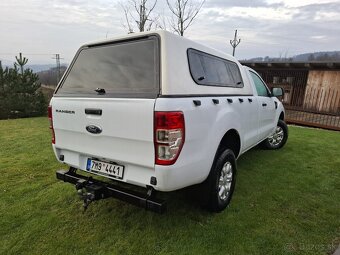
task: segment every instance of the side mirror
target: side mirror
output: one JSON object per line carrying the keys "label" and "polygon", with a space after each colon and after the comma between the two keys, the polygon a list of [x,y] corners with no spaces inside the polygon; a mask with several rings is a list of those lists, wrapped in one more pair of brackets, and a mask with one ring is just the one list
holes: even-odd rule
{"label": "side mirror", "polygon": [[283,97],[284,95],[284,90],[282,88],[278,87],[273,87],[271,90],[271,92],[272,96],[277,97]]}

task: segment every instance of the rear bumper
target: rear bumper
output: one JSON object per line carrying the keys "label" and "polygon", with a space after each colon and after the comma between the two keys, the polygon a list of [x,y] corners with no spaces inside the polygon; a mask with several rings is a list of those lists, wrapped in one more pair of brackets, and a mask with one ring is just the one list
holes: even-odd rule
{"label": "rear bumper", "polygon": [[[59,148],[54,145],[52,146],[56,157],[59,162],[88,173],[116,181],[144,188],[151,185],[155,190],[163,192],[168,192],[177,190],[203,182],[206,178],[208,174],[207,169],[209,170],[207,160],[203,158],[192,157],[193,154],[189,150],[184,147],[182,153],[177,161],[174,165],[164,166],[166,165],[157,165],[149,166],[132,164],[131,162],[115,160],[114,158],[104,158],[101,156],[96,155],[84,154],[64,148]],[[125,167],[124,172],[123,179],[118,179],[95,172],[90,172],[86,170],[87,160],[89,158],[96,158],[103,161],[112,161]],[[156,179],[156,183],[151,181],[152,177]]]}
{"label": "rear bumper", "polygon": [[111,184],[78,174],[74,171],[57,170],[56,175],[57,179],[76,185],[76,189],[83,188],[87,191],[93,194],[93,200],[97,200],[112,197],[143,208],[147,210],[159,213],[164,213],[166,210],[166,202],[162,200],[156,198],[152,196],[135,191],[130,190],[120,187]]}

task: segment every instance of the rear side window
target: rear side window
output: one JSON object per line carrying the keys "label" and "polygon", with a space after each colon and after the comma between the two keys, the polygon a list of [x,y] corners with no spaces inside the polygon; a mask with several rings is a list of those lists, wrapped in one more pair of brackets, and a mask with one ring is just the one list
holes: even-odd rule
{"label": "rear side window", "polygon": [[[60,95],[82,96],[86,95],[99,96],[126,97],[156,97],[159,92],[159,61],[158,40],[156,36],[130,41],[104,45],[84,48],[80,50],[73,64],[57,92]],[[95,92],[96,88],[104,89],[106,93],[101,95]]]}
{"label": "rear side window", "polygon": [[200,85],[217,86],[231,87],[235,87],[239,88],[243,87],[243,82],[241,76],[240,71],[236,63],[215,56],[199,51],[192,49],[188,49],[188,58],[191,75],[195,82]]}

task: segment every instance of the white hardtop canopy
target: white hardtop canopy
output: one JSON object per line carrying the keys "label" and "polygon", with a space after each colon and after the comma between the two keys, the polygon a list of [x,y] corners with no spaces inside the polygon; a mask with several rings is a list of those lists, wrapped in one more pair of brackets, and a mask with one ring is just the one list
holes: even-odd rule
{"label": "white hardtop canopy", "polygon": [[[104,44],[119,41],[154,35],[158,36],[160,39],[160,52],[161,58],[160,62],[161,66],[161,95],[191,95],[195,96],[204,95],[253,95],[253,89],[251,85],[247,71],[234,57],[228,54],[185,38],[163,30],[157,30],[147,32],[133,33],[122,36],[110,38],[93,42],[83,45],[83,47]],[[240,70],[243,80],[244,87],[240,88],[215,86],[198,85],[192,78],[190,73],[187,52],[188,49],[194,49],[231,61],[237,64]]]}

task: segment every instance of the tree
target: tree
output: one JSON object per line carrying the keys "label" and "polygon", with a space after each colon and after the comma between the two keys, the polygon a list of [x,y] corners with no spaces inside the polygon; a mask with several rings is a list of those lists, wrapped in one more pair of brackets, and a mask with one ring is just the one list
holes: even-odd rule
{"label": "tree", "polygon": [[172,4],[167,0],[166,0],[169,8],[173,16],[170,20],[170,25],[174,31],[175,32],[182,36],[183,36],[186,29],[190,26],[202,7],[205,1],[205,0],[200,1],[195,3],[191,0],[174,0],[174,4]]}
{"label": "tree", "polygon": [[12,68],[3,68],[0,62],[0,119],[36,116],[44,115],[46,113],[47,103],[45,98],[40,89],[40,84],[38,81],[38,76],[30,69],[24,67],[28,61],[20,52],[19,57],[15,57],[17,61]]}
{"label": "tree", "polygon": [[22,57],[22,53],[19,53],[19,59],[16,55],[15,57],[17,61],[17,63],[14,63],[15,67],[19,66],[21,71],[22,76],[24,73],[24,65],[26,65],[28,61],[29,60],[25,57]]}
{"label": "tree", "polygon": [[130,0],[127,5],[121,4],[121,5],[123,9],[126,23],[125,27],[128,29],[128,33],[133,33],[134,31],[134,26],[138,31],[142,32],[146,31],[150,31],[152,28],[156,23],[157,17],[153,18],[152,19],[151,14],[155,7],[158,0],[154,0],[149,6],[150,1],[148,0]]}

